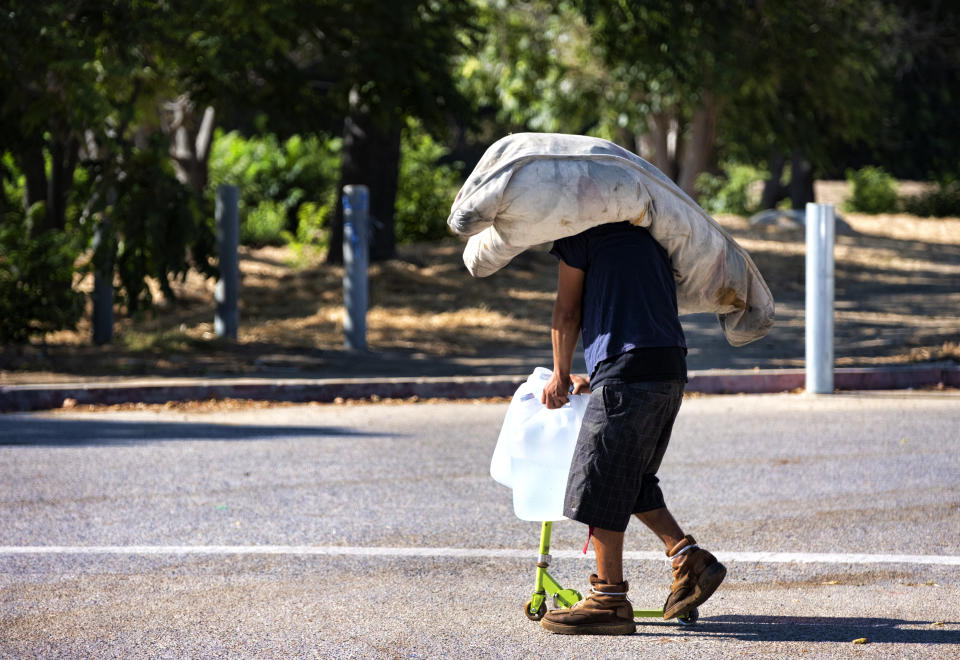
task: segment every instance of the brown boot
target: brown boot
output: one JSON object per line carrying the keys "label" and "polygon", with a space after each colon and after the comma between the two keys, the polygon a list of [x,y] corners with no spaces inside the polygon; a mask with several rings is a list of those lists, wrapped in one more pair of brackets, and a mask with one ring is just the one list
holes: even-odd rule
{"label": "brown boot", "polygon": [[551,632],[562,634],[606,634],[611,635],[630,634],[636,631],[636,625],[633,615],[633,608],[626,596],[628,589],[628,581],[617,584],[606,584],[594,573],[589,579],[592,587],[590,595],[570,608],[553,610],[546,613],[541,622],[541,626]]}
{"label": "brown boot", "polygon": [[674,582],[664,607],[663,619],[669,619],[684,614],[706,601],[714,592],[726,575],[726,569],[712,554],[698,547],[693,537],[689,535],[666,553],[668,557],[674,558],[673,565]]}

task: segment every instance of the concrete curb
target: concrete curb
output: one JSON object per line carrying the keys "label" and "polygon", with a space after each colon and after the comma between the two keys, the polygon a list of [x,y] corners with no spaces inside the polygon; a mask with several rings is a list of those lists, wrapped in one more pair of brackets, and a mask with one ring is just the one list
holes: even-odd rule
{"label": "concrete curb", "polygon": [[[128,381],[116,383],[71,383],[47,385],[13,385],[0,387],[0,412],[26,411],[60,408],[69,398],[79,405],[91,404],[154,403],[228,398],[286,402],[332,402],[336,399],[407,398],[411,397],[452,399],[511,396],[526,375],[493,377],[371,378],[329,379],[163,379]],[[960,387],[960,365],[931,364],[885,368],[857,368],[835,369],[834,379],[836,390],[891,390],[941,386]],[[707,394],[774,393],[802,389],[806,383],[803,369],[783,370],[714,370],[691,372],[687,391]]]}
{"label": "concrete curb", "polygon": [[[892,390],[942,386],[949,387],[960,387],[960,365],[930,364],[879,368],[840,368],[834,370],[834,389],[839,390]],[[801,369],[785,369],[781,370],[714,370],[690,373],[690,381],[685,391],[711,394],[772,393],[805,389],[805,371]]]}

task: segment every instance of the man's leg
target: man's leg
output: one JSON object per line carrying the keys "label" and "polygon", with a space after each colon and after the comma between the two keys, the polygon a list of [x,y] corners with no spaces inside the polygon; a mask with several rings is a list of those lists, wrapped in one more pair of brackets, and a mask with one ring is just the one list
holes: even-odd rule
{"label": "man's leg", "polygon": [[594,547],[597,557],[597,574],[590,576],[591,593],[573,607],[548,611],[540,625],[552,632],[571,634],[629,634],[635,630],[632,605],[627,598],[628,584],[623,578],[622,556],[624,531],[635,508],[634,485],[643,475],[648,459],[646,450],[659,436],[660,426],[648,413],[647,406],[641,405],[652,395],[648,392],[638,404],[626,387],[618,384],[606,395],[608,386],[600,386],[592,392],[587,406],[570,469],[565,498],[564,516],[594,527]]}
{"label": "man's leg", "polygon": [[623,550],[624,532],[618,532],[597,528],[593,528],[593,544],[596,556],[598,577],[606,584],[617,584],[623,582],[622,562]]}
{"label": "man's leg", "polygon": [[664,606],[664,618],[669,619],[685,613],[705,602],[714,592],[725,577],[726,569],[712,554],[698,547],[693,536],[686,536],[666,507],[661,507],[653,510],[635,514],[637,518],[653,531],[665,544],[667,556],[671,558],[674,578],[670,593]]}
{"label": "man's leg", "polygon": [[593,544],[597,559],[597,573],[590,576],[591,591],[588,596],[570,608],[550,610],[542,620],[540,625],[551,632],[565,634],[630,634],[636,630],[632,605],[627,598],[628,584],[622,578],[622,559],[624,532],[593,528]]}
{"label": "man's leg", "polygon": [[680,527],[668,509],[664,506],[653,510],[635,514],[637,518],[659,537],[665,545],[667,550],[672,548],[682,541],[685,535]]}

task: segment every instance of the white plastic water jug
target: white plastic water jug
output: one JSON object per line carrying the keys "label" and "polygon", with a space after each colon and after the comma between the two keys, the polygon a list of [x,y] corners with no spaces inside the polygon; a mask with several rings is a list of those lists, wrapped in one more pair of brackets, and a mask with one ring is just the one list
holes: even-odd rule
{"label": "white plastic water jug", "polygon": [[571,395],[569,403],[559,409],[549,410],[540,401],[543,388],[553,373],[549,369],[537,368],[517,390],[508,409],[491,462],[491,475],[496,481],[513,489],[514,511],[519,519],[534,521],[551,521],[563,519],[563,503],[569,469],[588,397],[587,395]]}

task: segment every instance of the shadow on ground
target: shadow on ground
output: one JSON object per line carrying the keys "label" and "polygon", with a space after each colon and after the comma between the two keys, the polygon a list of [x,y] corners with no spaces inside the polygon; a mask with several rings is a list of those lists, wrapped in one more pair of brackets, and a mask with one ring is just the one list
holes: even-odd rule
{"label": "shadow on ground", "polygon": [[[938,644],[953,645],[960,644],[960,630],[946,629],[946,625],[957,626],[955,622],[910,621],[901,619],[862,617],[812,617],[790,616],[729,615],[701,618],[696,627],[688,629],[693,637],[727,638],[745,641],[770,642],[814,642],[851,643],[856,639],[866,639],[866,644]],[[663,630],[645,629],[639,625],[637,635],[663,637]]]}
{"label": "shadow on ground", "polygon": [[107,420],[34,418],[28,416],[10,415],[0,417],[0,446],[90,447],[95,446],[132,446],[150,442],[197,440],[226,441],[265,440],[287,438],[316,439],[347,436],[354,437],[399,437],[395,434],[367,433],[336,427],[310,426],[274,426],[136,421],[111,421]]}

